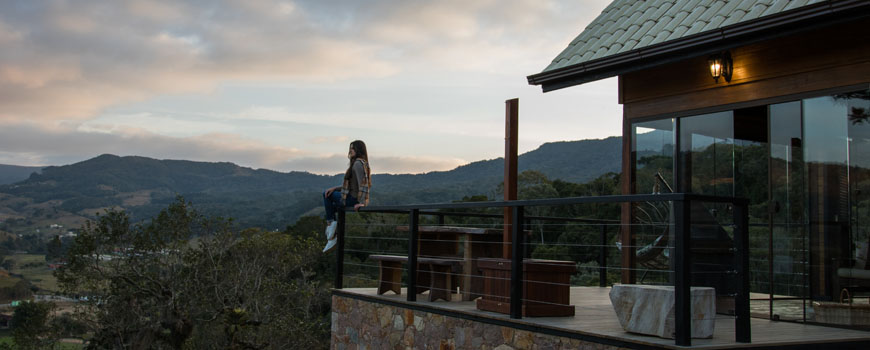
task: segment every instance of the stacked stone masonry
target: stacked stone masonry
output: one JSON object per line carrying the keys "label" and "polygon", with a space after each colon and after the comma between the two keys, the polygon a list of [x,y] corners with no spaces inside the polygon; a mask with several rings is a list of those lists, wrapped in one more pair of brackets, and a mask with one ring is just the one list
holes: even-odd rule
{"label": "stacked stone masonry", "polygon": [[571,349],[594,350],[615,350],[623,348],[574,339],[554,336],[431,313],[403,308],[333,295],[332,308],[331,350],[374,350],[387,349],[404,350],[409,349],[430,350],[463,350],[467,349],[482,350],[550,350]]}

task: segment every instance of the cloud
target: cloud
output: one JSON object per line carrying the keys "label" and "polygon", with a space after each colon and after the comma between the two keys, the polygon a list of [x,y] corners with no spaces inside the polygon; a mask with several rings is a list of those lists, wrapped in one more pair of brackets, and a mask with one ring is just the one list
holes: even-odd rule
{"label": "cloud", "polygon": [[[345,157],[327,152],[343,151],[350,139],[380,140],[383,150],[400,153],[373,160],[374,171],[396,173],[448,170],[469,160],[491,157],[478,144],[502,138],[502,102],[521,91],[541,93],[525,84],[525,75],[541,70],[599,11],[586,11],[587,6],[601,8],[610,0],[439,0],[435,1],[357,0],[117,0],[37,1],[0,1],[0,146],[0,163],[57,165],[83,160],[102,153],[213,161],[230,161],[246,166],[331,173],[344,171]],[[552,125],[543,118],[566,120],[574,115],[533,115],[539,125]],[[571,97],[571,113],[592,103]],[[559,138],[571,138],[571,128],[557,126]],[[553,131],[540,130],[533,139],[551,137]],[[545,104],[552,106],[554,93]],[[524,98],[523,107],[534,100]]]}
{"label": "cloud", "polygon": [[20,40],[23,36],[21,32],[17,31],[7,24],[4,21],[0,20],[0,44],[7,44],[15,42]]}
{"label": "cloud", "polygon": [[4,152],[0,154],[0,163],[24,165],[63,165],[85,160],[103,153],[109,153],[119,155],[136,155],[162,159],[183,159],[199,161],[226,161],[249,167],[282,170],[281,166],[289,159],[308,155],[299,149],[274,146],[235,135],[214,133],[191,137],[170,137],[158,135],[139,129],[126,129],[111,133],[75,130],[62,127],[48,128],[32,123],[0,123],[0,147]]}
{"label": "cloud", "polygon": [[258,2],[260,9],[242,1],[232,1],[221,4],[191,1],[180,3],[165,1],[81,1],[73,2],[29,2],[27,6],[18,6],[16,1],[0,3],[0,38],[4,45],[0,60],[0,119],[34,119],[38,120],[89,119],[108,106],[144,100],[155,95],[188,92],[206,92],[227,80],[264,80],[331,81],[353,77],[376,77],[394,73],[389,63],[377,59],[372,45],[345,37],[316,32],[310,20],[291,8],[292,4],[285,2]]}
{"label": "cloud", "polygon": [[[348,162],[345,154],[316,155],[296,148],[280,147],[232,134],[212,133],[189,137],[169,137],[155,134],[142,129],[131,128],[116,130],[112,133],[99,130],[82,130],[61,125],[49,127],[34,123],[0,123],[0,158],[0,164],[31,165],[64,165],[82,161],[106,152],[120,156],[135,155],[161,159],[179,159],[214,162],[230,162],[243,166],[281,171],[307,171],[320,174],[334,174],[344,172]],[[372,156],[370,160],[374,173],[416,173],[452,169],[468,162],[462,159],[434,156],[385,156]]]}
{"label": "cloud", "polygon": [[422,169],[426,169],[426,172],[433,171],[442,171],[451,170],[461,165],[467,164],[469,162],[462,159],[454,158],[431,156],[403,156],[389,157],[373,157],[371,161],[374,173],[390,173],[394,174],[407,173],[420,173]]}
{"label": "cloud", "polygon": [[0,119],[30,118],[38,120],[91,119],[106,107],[144,100],[156,95],[210,91],[226,80],[327,82],[358,78],[380,78],[393,76],[409,69],[439,70],[443,69],[503,71],[515,66],[542,67],[541,55],[550,56],[556,51],[548,49],[550,32],[573,33],[562,28],[567,21],[576,22],[576,12],[563,9],[574,1],[512,0],[368,1],[363,4],[356,1],[174,1],[146,0],[108,1],[96,0],[29,2],[24,7],[19,1],[0,2],[0,43],[5,44],[0,59]]}
{"label": "cloud", "polygon": [[[464,160],[454,158],[431,156],[389,156],[377,157],[373,155],[369,160],[373,173],[385,173],[396,174],[419,173],[433,171],[446,171],[468,163]],[[344,172],[349,164],[346,155],[336,155],[316,157],[305,157],[293,159],[281,167],[290,170],[302,170],[311,171],[315,173],[331,175]]]}
{"label": "cloud", "polygon": [[350,143],[350,138],[346,136],[322,136],[318,137],[314,137],[308,141],[314,144],[335,143]]}
{"label": "cloud", "polygon": [[520,70],[519,76],[544,68],[550,59],[563,48],[582,29],[576,23],[587,23],[598,15],[597,11],[583,10],[587,7],[602,7],[611,0],[577,1],[543,0],[443,0],[439,1],[377,1],[369,12],[370,17],[360,16],[369,21],[364,27],[365,38],[392,48],[405,62],[406,67],[417,69],[430,69],[434,67],[462,71],[516,72]]}

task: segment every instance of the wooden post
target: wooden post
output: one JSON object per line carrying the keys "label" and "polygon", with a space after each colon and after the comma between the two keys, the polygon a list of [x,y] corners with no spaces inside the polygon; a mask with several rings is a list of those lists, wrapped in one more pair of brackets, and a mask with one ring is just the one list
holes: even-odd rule
{"label": "wooden post", "polygon": [[[505,131],[505,154],[504,177],[504,201],[517,200],[517,186],[518,134],[518,98],[506,100]],[[511,208],[505,206],[504,211],[503,236],[503,258],[507,259],[511,259],[511,228],[513,212]]]}
{"label": "wooden post", "polygon": [[[625,202],[621,204],[621,222],[622,226],[621,235],[622,248],[621,253],[621,264],[622,268],[621,277],[622,284],[631,284],[635,283],[636,277],[635,271],[636,263],[636,253],[635,242],[632,223],[633,219],[633,203],[629,202]],[[629,195],[634,193],[634,177],[632,173],[633,153],[631,148],[632,130],[630,121],[624,117],[623,122],[622,155],[622,194]]]}

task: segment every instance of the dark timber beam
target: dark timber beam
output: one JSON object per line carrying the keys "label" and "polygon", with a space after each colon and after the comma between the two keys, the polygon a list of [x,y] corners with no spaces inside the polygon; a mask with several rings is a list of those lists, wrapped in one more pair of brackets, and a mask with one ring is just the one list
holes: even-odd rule
{"label": "dark timber beam", "polygon": [[[504,201],[517,200],[517,172],[518,150],[518,99],[515,98],[505,101],[506,112],[505,119],[505,154],[504,177]],[[507,259],[511,258],[511,247],[510,243],[512,240],[511,233],[512,215],[513,217],[512,209],[507,207],[503,209],[504,211],[504,223],[503,242],[505,243],[503,247],[503,258]]]}

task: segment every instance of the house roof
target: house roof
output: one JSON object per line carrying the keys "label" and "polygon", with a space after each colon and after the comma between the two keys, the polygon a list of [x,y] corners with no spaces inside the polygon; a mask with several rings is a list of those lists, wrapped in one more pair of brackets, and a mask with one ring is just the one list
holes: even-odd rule
{"label": "house roof", "polygon": [[[834,13],[842,14],[854,8],[867,8],[870,2],[857,0],[615,0],[591,23],[540,73],[528,77],[529,84],[540,85],[547,91],[601,79],[639,69],[647,68],[658,59],[660,64],[667,63],[662,58],[675,56],[687,57],[689,53],[697,54],[710,53],[744,41],[784,34],[780,27],[795,29],[806,28],[806,22],[817,22],[821,18],[835,17]],[[641,60],[647,61],[640,64],[636,64]]]}

